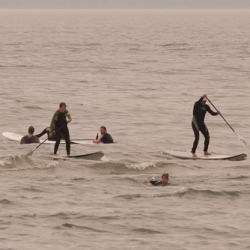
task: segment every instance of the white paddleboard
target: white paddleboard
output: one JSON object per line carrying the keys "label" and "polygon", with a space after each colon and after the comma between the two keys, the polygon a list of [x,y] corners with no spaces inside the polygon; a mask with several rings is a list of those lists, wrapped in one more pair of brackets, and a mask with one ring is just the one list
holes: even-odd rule
{"label": "white paddleboard", "polygon": [[223,160],[240,161],[246,159],[247,155],[243,153],[242,154],[232,155],[218,155],[213,154],[206,156],[204,154],[200,153],[196,153],[197,157],[193,157],[191,152],[180,151],[174,150],[164,150],[162,153],[167,156],[169,156],[181,159],[187,159],[198,160],[196,159],[205,160]]}
{"label": "white paddleboard", "polygon": [[[24,136],[22,135],[17,134],[10,132],[3,132],[2,135],[6,138],[14,141],[18,141],[20,142],[22,137]],[[71,140],[71,143],[78,144],[92,144],[94,143],[90,140],[86,140],[82,139],[84,140]],[[43,143],[48,144],[53,144],[56,142],[54,141],[47,140]],[[45,140],[40,138],[39,137],[40,143],[41,143]],[[61,143],[63,143],[64,145],[65,142],[62,138]]]}

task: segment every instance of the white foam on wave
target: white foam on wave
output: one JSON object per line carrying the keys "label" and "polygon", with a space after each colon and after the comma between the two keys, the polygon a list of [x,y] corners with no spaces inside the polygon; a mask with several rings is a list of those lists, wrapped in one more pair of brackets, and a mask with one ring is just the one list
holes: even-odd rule
{"label": "white foam on wave", "polygon": [[153,167],[156,168],[156,165],[154,163],[150,162],[142,162],[138,163],[126,164],[126,167],[130,169],[137,169],[142,170]]}

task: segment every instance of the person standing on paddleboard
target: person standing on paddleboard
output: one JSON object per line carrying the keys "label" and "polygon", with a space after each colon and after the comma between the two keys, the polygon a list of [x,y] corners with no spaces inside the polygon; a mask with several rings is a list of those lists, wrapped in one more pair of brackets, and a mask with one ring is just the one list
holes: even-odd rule
{"label": "person standing on paddleboard", "polygon": [[193,145],[192,151],[193,157],[197,157],[196,153],[196,149],[198,145],[199,139],[199,130],[203,134],[205,138],[204,147],[204,155],[210,155],[209,151],[208,153],[208,148],[210,139],[209,132],[204,122],[206,112],[208,112],[212,115],[215,116],[221,113],[220,112],[220,111],[215,112],[211,110],[209,106],[206,103],[207,99],[206,98],[206,94],[200,97],[200,98],[194,105],[193,111],[192,128],[194,132],[195,138]]}
{"label": "person standing on paddleboard", "polygon": [[53,131],[55,128],[56,142],[54,148],[54,156],[58,155],[57,154],[57,151],[63,134],[66,144],[67,157],[68,156],[70,156],[70,137],[68,127],[67,128],[67,123],[71,122],[72,119],[70,114],[68,110],[66,108],[66,104],[63,102],[61,102],[59,106],[59,109],[54,113],[50,126],[50,132],[49,136],[52,137],[53,135]]}

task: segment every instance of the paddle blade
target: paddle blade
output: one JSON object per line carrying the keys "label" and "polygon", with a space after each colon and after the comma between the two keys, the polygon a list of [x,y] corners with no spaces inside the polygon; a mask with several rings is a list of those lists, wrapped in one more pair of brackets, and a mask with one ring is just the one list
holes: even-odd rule
{"label": "paddle blade", "polygon": [[33,154],[34,150],[30,151],[30,152],[25,155],[27,156],[31,156]]}
{"label": "paddle blade", "polygon": [[245,148],[247,146],[247,142],[244,138],[237,134],[237,135],[239,139]]}

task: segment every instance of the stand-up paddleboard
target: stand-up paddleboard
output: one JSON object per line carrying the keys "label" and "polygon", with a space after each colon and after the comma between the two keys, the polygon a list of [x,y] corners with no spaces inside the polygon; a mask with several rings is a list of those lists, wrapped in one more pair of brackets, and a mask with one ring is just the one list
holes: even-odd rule
{"label": "stand-up paddleboard", "polygon": [[[23,136],[21,135],[10,132],[3,132],[2,135],[6,138],[14,141],[18,141],[20,142]],[[71,140],[71,144],[93,144],[92,140],[86,139],[80,139],[82,140],[77,139],[75,140]],[[56,141],[47,140],[43,143],[48,144],[54,144],[55,142]],[[43,139],[39,138],[41,144],[44,140]],[[65,142],[66,141],[62,139],[61,142],[62,143],[64,144]]]}
{"label": "stand-up paddleboard", "polygon": [[49,158],[56,160],[62,160],[77,159],[94,160],[101,160],[101,159],[104,155],[104,153],[100,151],[96,151],[98,152],[95,152],[87,154],[76,155],[66,156],[66,155],[54,157],[55,156],[50,156]]}
{"label": "stand-up paddleboard", "polygon": [[181,159],[190,159],[194,160],[198,159],[203,160],[223,160],[240,161],[246,159],[247,155],[243,153],[244,154],[230,155],[217,155],[213,154],[206,156],[204,154],[200,153],[196,153],[197,157],[193,157],[191,152],[180,151],[172,150],[164,150],[162,153],[167,156],[169,156]]}

